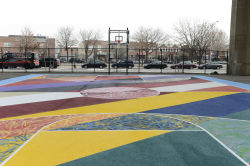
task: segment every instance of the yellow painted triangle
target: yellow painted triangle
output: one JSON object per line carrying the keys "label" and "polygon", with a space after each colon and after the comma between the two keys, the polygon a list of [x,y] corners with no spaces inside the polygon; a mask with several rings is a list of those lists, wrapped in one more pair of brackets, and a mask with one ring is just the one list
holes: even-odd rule
{"label": "yellow painted triangle", "polygon": [[136,130],[128,131],[117,131],[113,130],[111,131],[42,131],[29,142],[9,160],[7,162],[4,166],[52,166],[60,164],[84,157],[98,153],[104,151],[122,146],[131,143],[166,133],[171,131],[153,131],[134,131]]}
{"label": "yellow painted triangle", "polygon": [[179,92],[177,93],[173,93],[164,95],[149,97],[134,99],[114,102],[94,105],[80,107],[67,109],[63,109],[54,111],[39,113],[27,115],[8,118],[2,119],[1,120],[17,119],[24,118],[39,117],[46,116],[65,115],[74,114],[97,113],[135,113],[147,111],[154,109],[156,109],[173,106],[204,100],[238,93],[239,92]]}

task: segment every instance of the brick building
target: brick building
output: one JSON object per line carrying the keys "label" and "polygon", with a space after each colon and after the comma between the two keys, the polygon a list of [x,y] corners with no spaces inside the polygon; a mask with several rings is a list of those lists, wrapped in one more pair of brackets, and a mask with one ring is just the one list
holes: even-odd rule
{"label": "brick building", "polygon": [[[7,36],[0,36],[0,51],[2,51],[2,53],[7,52],[16,52],[16,53],[21,51],[20,44],[22,36],[18,35],[11,35]],[[41,56],[47,56],[47,52],[48,52],[47,48],[54,48],[49,51],[51,57],[55,57],[55,38],[48,38],[44,36],[32,36],[32,37],[34,40],[39,46],[40,47],[31,51],[37,53]]]}

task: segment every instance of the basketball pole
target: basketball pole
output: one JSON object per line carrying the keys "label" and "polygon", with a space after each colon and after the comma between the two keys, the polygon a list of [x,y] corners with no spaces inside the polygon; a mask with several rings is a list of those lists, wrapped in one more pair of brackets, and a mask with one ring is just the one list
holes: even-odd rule
{"label": "basketball pole", "polygon": [[108,48],[109,46],[108,50],[109,48],[108,53],[108,75],[110,75],[110,26],[109,28],[108,37],[109,35],[108,40]]}
{"label": "basketball pole", "polygon": [[128,56],[129,48],[128,49],[129,39],[129,31],[127,27],[127,37],[126,48],[127,52],[126,50],[127,58],[127,62],[126,75],[128,75],[128,67],[129,69],[128,62],[128,58],[129,60]]}

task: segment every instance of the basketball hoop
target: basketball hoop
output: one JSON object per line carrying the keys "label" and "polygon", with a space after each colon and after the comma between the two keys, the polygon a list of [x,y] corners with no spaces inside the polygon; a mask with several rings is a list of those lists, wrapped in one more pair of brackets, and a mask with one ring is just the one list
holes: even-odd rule
{"label": "basketball hoop", "polygon": [[120,33],[117,37],[116,35],[115,38],[116,43],[120,45],[121,42],[123,42],[123,36],[120,36]]}

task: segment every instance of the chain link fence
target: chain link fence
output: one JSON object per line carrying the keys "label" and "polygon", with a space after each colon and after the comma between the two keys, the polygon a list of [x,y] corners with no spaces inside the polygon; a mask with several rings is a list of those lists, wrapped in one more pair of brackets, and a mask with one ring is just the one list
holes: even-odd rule
{"label": "chain link fence", "polygon": [[181,73],[227,74],[228,68],[228,51],[214,50],[199,50],[189,49],[169,48],[137,49],[129,47],[128,54],[125,46],[121,46],[117,47],[116,46],[109,48],[87,48],[89,49],[81,48],[45,48],[33,49],[33,50],[14,47],[4,47],[0,48],[0,68],[1,72],[55,72],[98,73],[105,73],[109,74],[118,73],[124,73],[128,74],[137,73],[159,73],[163,74],[174,73]]}

